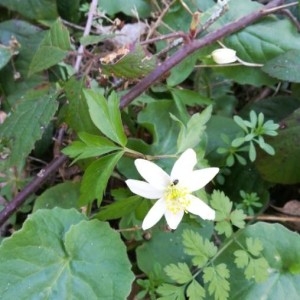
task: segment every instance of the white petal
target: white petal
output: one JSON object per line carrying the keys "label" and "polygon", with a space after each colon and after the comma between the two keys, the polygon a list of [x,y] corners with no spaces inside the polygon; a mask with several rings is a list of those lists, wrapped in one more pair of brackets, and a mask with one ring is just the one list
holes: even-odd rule
{"label": "white petal", "polygon": [[184,152],[183,152],[174,165],[171,172],[171,179],[174,180],[176,179],[180,181],[181,178],[184,178],[189,175],[192,171],[197,162],[196,154],[194,150],[192,149],[188,149]]}
{"label": "white petal", "polygon": [[207,168],[199,170],[194,171],[189,174],[185,177],[180,180],[180,184],[188,189],[189,192],[192,192],[198,190],[202,188],[209,182],[214,178],[219,171],[219,168]]}
{"label": "white petal", "polygon": [[160,167],[153,163],[149,161],[142,159],[136,159],[135,162],[136,167],[141,176],[148,182],[152,185],[158,189],[162,189],[166,187],[170,182],[170,176],[163,170]]}
{"label": "white petal", "polygon": [[203,219],[206,220],[214,220],[215,218],[215,211],[200,199],[192,195],[189,195],[190,205],[186,207],[186,210],[189,211],[189,212],[199,216]]}
{"label": "white petal", "polygon": [[168,225],[171,229],[175,230],[178,226],[183,217],[184,213],[184,211],[183,210],[175,214],[169,211],[166,211],[165,216]]}
{"label": "white petal", "polygon": [[134,193],[145,198],[152,199],[158,199],[163,196],[163,191],[158,189],[157,189],[148,183],[147,182],[136,180],[130,179],[125,181],[130,190]]}
{"label": "white petal", "polygon": [[161,219],[164,214],[166,209],[165,202],[163,199],[159,199],[152,207],[144,219],[142,225],[142,229],[145,230],[146,230],[153,226]]}
{"label": "white petal", "polygon": [[234,62],[237,60],[236,53],[236,51],[232,49],[226,48],[220,48],[222,49],[218,49],[214,50],[211,54],[214,61],[218,64],[226,64]]}

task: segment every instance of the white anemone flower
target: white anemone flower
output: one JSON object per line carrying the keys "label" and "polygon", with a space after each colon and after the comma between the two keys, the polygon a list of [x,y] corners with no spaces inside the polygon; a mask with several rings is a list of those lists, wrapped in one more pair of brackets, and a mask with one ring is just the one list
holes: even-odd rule
{"label": "white anemone flower", "polygon": [[197,170],[193,170],[197,162],[195,150],[187,149],[179,158],[175,163],[173,167],[170,176],[157,165],[147,160],[139,159],[135,159],[135,165],[139,173],[147,181],[142,181],[130,179],[125,182],[132,192],[145,198],[158,200],[152,207],[143,221],[142,226],[143,230],[148,229],[156,224],[164,215],[168,225],[172,229],[176,229],[182,219],[185,211],[199,216],[205,220],[215,220],[215,211],[200,199],[193,195],[191,193],[204,187],[208,182],[212,180],[219,171],[219,168],[208,168]]}

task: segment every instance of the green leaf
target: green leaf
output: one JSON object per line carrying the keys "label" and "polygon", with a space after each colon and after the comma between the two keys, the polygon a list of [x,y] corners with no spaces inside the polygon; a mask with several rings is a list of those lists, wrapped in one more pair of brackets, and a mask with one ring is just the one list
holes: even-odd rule
{"label": "green leaf", "polygon": [[177,264],[171,264],[165,267],[164,270],[169,277],[174,281],[179,284],[185,284],[189,282],[193,279],[193,275],[192,275],[190,270],[187,264],[185,263],[179,263]]}
{"label": "green leaf", "polygon": [[222,263],[213,267],[207,267],[203,269],[203,277],[204,283],[208,284],[208,290],[210,295],[214,295],[215,300],[224,300],[228,299],[230,287],[227,279],[230,277],[228,268],[227,268],[226,264]]}
{"label": "green leaf", "polygon": [[204,266],[210,258],[214,256],[217,252],[217,247],[211,242],[207,239],[202,238],[198,233],[190,230],[185,230],[182,235],[183,239],[184,251],[186,254],[192,256],[192,260],[193,264],[200,268]]}
{"label": "green leaf", "polygon": [[254,256],[258,256],[262,252],[263,248],[262,242],[258,239],[255,239],[251,237],[246,239],[247,250]]}
{"label": "green leaf", "polygon": [[201,300],[205,298],[205,289],[195,280],[193,280],[188,286],[186,292],[187,295],[189,300]]}
{"label": "green leaf", "polygon": [[79,133],[78,132],[78,136],[81,141],[75,141],[69,146],[63,149],[62,152],[67,155],[73,158],[76,158],[73,163],[78,160],[88,158],[100,156],[116,150],[122,150],[122,148],[118,147],[105,137],[93,135],[83,132]]}
{"label": "green leaf", "polygon": [[256,283],[261,283],[267,280],[269,273],[268,275],[268,270],[269,266],[266,260],[262,257],[258,258],[251,258],[250,257],[248,266],[245,269],[245,275],[246,279],[251,280],[249,279],[254,279]]}
{"label": "green leaf", "polygon": [[90,164],[88,168],[86,169],[84,174],[82,180],[80,191],[80,195],[79,204],[81,206],[85,205],[91,202],[96,199],[98,200],[98,206],[101,203],[106,186],[109,179],[116,165],[119,160],[123,155],[123,151],[119,151],[102,157]]}
{"label": "green leaf", "polygon": [[30,19],[42,21],[48,21],[56,19],[58,16],[56,4],[56,2],[51,0],[41,0],[21,1],[21,2],[17,0],[1,0],[1,5],[4,6],[10,10],[16,11],[25,17]]}
{"label": "green leaf", "polygon": [[237,250],[234,252],[234,256],[236,257],[234,261],[238,268],[243,268],[248,265],[250,259],[248,254],[247,251],[243,250]]}
{"label": "green leaf", "polygon": [[[224,43],[226,47],[231,48],[237,51],[237,54],[243,61],[265,64],[271,59],[292,49],[300,49],[300,43],[297,30],[291,21],[284,19],[279,19],[274,16],[268,16],[253,24],[224,39]],[[239,66],[231,67],[229,66],[216,69],[227,77],[236,81],[242,84],[249,84],[257,86],[274,84],[275,80],[269,76],[259,68],[254,68],[243,66]],[[248,1],[231,0],[229,4],[229,11],[225,14],[220,22],[222,24],[235,21],[241,17],[246,15],[251,11],[264,8],[256,2]],[[272,27],[272,32],[268,29]],[[209,29],[214,30],[213,26]]]}
{"label": "green leaf", "polygon": [[256,162],[256,166],[262,177],[272,183],[291,184],[300,183],[300,154],[298,144],[300,137],[300,126],[299,121],[300,113],[300,109],[297,109],[289,116],[281,122],[281,127],[278,132],[277,136],[266,139],[271,146],[275,149],[275,155],[271,156],[261,151],[258,154]]}
{"label": "green leaf", "polygon": [[157,64],[155,56],[147,55],[144,49],[140,45],[136,45],[134,49],[130,51],[116,62],[115,63],[101,64],[101,68],[104,74],[109,75],[113,74],[118,77],[123,77],[129,79],[133,79],[146,76],[152,71],[154,70]]}
{"label": "green leaf", "polygon": [[49,188],[39,196],[35,199],[33,210],[34,212],[39,209],[51,209],[55,207],[68,208],[76,208],[78,203],[79,195],[79,183],[75,183],[68,181],[65,182]]}
{"label": "green leaf", "polygon": [[39,72],[48,68],[62,61],[66,56],[71,48],[69,32],[63,24],[59,18],[50,28],[45,37],[42,41],[33,58],[30,65],[29,70],[29,76],[35,73]]}
{"label": "green leaf", "polygon": [[[202,222],[200,227],[198,222],[189,224],[182,222],[174,232],[166,232],[159,228],[151,230],[151,239],[145,242],[135,250],[136,251],[138,268],[148,275],[154,273],[155,269],[155,264],[159,264],[162,269],[166,266],[173,263],[174,265],[180,261],[183,261],[189,265],[191,264],[191,257],[185,254],[182,242],[182,234],[185,229],[192,230],[199,233],[203,238],[208,239],[211,237],[213,230],[212,222]],[[169,281],[169,277],[162,270],[159,276],[159,280]]]}
{"label": "green leaf", "polygon": [[171,69],[171,74],[168,76],[167,81],[168,86],[173,87],[177,85],[186,79],[191,73],[194,70],[195,64],[198,58],[198,52],[193,53],[195,54],[190,55],[181,62]]}
{"label": "green leaf", "polygon": [[105,221],[106,220],[111,220],[120,218],[134,211],[140,204],[142,200],[139,196],[133,196],[125,199],[119,200],[109,205],[103,206],[98,213],[94,215],[94,218]]}
{"label": "green leaf", "polygon": [[125,299],[129,294],[134,276],[130,269],[131,267],[126,253],[126,249],[118,234],[105,223],[95,220],[89,221],[81,214],[73,209],[67,210],[56,208],[52,210],[39,210],[28,218],[24,224],[22,229],[14,233],[12,237],[5,239],[0,246],[0,287],[2,299],[116,299]]}
{"label": "green leaf", "polygon": [[85,76],[79,79],[75,77],[77,76],[72,76],[68,81],[64,83],[64,89],[69,103],[62,108],[66,110],[64,120],[68,125],[78,133],[79,132],[83,131],[91,133],[98,133],[98,129],[96,127],[93,123],[89,114],[88,106],[83,95],[83,89],[85,85]]}
{"label": "green leaf", "polygon": [[245,224],[244,220],[246,216],[242,210],[235,210],[231,211],[233,204],[229,199],[223,192],[216,190],[215,189],[211,196],[211,205],[216,211],[216,219],[217,223],[215,227],[216,231],[220,234],[224,233],[227,238],[233,233],[232,225],[233,225],[239,228],[244,228]]}
{"label": "green leaf", "polygon": [[9,62],[11,58],[13,53],[12,52],[10,47],[5,46],[1,44],[0,45],[0,69],[1,69]]}
{"label": "green leaf", "polygon": [[186,125],[173,115],[171,115],[172,119],[176,121],[180,124],[180,132],[178,136],[177,145],[178,153],[182,153],[184,151],[189,148],[193,148],[200,144],[200,143],[203,138],[204,132],[206,128],[205,124],[207,123],[211,116],[212,110],[212,106],[208,106],[203,112],[192,115],[188,120]]}
{"label": "green leaf", "polygon": [[112,93],[108,100],[105,99],[103,95],[92,90],[84,90],[84,94],[89,108],[89,111],[92,121],[101,132],[113,141],[123,146],[125,146],[127,142],[127,139],[125,134],[123,128],[119,106],[119,101],[116,94]]}
{"label": "green leaf", "polygon": [[169,88],[176,105],[181,119],[183,120],[181,121],[188,121],[188,120],[190,116],[186,110],[186,106],[203,105],[209,105],[213,104],[212,100],[208,98],[193,90],[179,88],[173,87],[175,88]]}
{"label": "green leaf", "polygon": [[230,215],[230,220],[232,224],[233,225],[239,228],[244,228],[245,226],[245,220],[246,216],[243,211],[244,210],[239,209],[235,209],[237,210],[232,211]]}
{"label": "green leaf", "polygon": [[112,1],[104,1],[100,3],[100,8],[107,12],[108,15],[113,16],[120,12],[122,12],[126,15],[134,17],[136,17],[136,15],[135,11],[137,11],[139,17],[141,18],[145,18],[149,16],[151,12],[151,4],[144,0],[126,0],[125,2],[122,0],[114,0]]}
{"label": "green leaf", "polygon": [[80,15],[80,10],[79,12],[80,6],[80,0],[66,0],[62,1],[57,1],[57,7],[59,14],[63,19],[68,21],[71,22],[76,23],[79,21]]}
{"label": "green leaf", "polygon": [[299,65],[300,57],[299,50],[293,49],[281,54],[270,60],[263,66],[262,70],[271,76],[281,80],[293,82],[300,82],[300,76],[299,72],[300,64]]}
{"label": "green leaf", "polygon": [[17,165],[23,161],[33,148],[36,141],[41,138],[44,130],[52,118],[57,108],[57,103],[55,97],[56,96],[54,92],[47,89],[43,90],[27,93],[16,106],[10,117],[7,118],[1,127],[0,138],[8,141],[8,146],[10,149],[10,154],[7,160],[9,166]]}
{"label": "green leaf", "polygon": [[185,300],[184,289],[186,288],[183,286],[177,286],[169,284],[164,283],[158,287],[156,291],[159,294],[163,296],[161,297],[159,297],[158,300]]}
{"label": "green leaf", "polygon": [[[279,224],[271,224],[259,222],[255,224],[248,226],[236,237],[236,241],[227,247],[214,262],[217,263],[226,262],[231,274],[231,285],[230,300],[236,300],[245,299],[250,300],[263,299],[284,299],[287,294],[289,299],[298,299],[299,295],[300,269],[300,254],[299,250],[300,244],[300,238],[298,233],[291,231]],[[258,262],[258,266],[251,267],[248,271],[256,270],[258,276],[260,276],[259,272],[268,272],[268,276],[267,280],[258,284],[253,280],[246,279],[244,274],[245,269],[236,268],[231,255],[240,249],[240,244],[245,245],[246,239],[250,237],[254,239],[259,239],[263,245],[263,249],[261,253],[269,265],[265,266],[265,270],[259,269],[264,263]]]}
{"label": "green leaf", "polygon": [[[1,88],[6,95],[8,104],[12,106],[32,88],[34,89],[38,89],[48,83],[48,78],[46,78],[45,74],[36,74],[28,78],[28,73],[29,65],[39,45],[45,34],[40,28],[23,21],[14,19],[0,23],[0,30],[1,42],[8,47],[12,36],[16,39],[21,46],[18,50],[19,52],[15,60],[14,57],[14,66],[10,63],[5,66],[0,72],[0,78]],[[17,71],[20,75],[22,80],[15,80],[12,75]],[[11,76],[7,76],[7,74],[11,74]]]}

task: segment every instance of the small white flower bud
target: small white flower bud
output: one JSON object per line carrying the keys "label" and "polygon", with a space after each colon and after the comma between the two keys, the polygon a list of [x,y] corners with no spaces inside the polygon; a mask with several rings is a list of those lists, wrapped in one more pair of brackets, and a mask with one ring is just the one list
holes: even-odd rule
{"label": "small white flower bud", "polygon": [[221,49],[217,49],[212,52],[211,55],[214,61],[218,64],[226,64],[235,62],[237,60],[236,51],[232,49],[226,48],[219,48]]}

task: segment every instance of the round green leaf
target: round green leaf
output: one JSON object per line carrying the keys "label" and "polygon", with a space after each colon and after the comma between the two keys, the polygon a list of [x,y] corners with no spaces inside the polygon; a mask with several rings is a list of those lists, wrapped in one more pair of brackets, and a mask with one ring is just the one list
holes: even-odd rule
{"label": "round green leaf", "polygon": [[110,228],[108,224],[95,220],[89,221],[81,214],[74,209],[66,210],[59,208],[51,210],[39,210],[28,218],[22,229],[2,242],[0,249],[0,283],[1,299],[112,299],[125,299],[130,292],[131,284],[134,279],[126,253],[125,247],[117,233]]}
{"label": "round green leaf", "polygon": [[48,189],[41,195],[35,200],[33,211],[44,208],[49,209],[56,207],[67,208],[76,208],[78,203],[79,196],[79,192],[80,184],[68,181],[56,185]]}
{"label": "round green leaf", "polygon": [[281,127],[278,135],[267,140],[267,141],[275,150],[275,155],[272,156],[264,152],[260,151],[256,161],[256,166],[263,178],[271,182],[285,184],[294,184],[300,182],[300,154],[299,150],[300,132],[300,109],[298,109],[290,116],[281,122]]}
{"label": "round green leaf", "polygon": [[[290,231],[281,225],[277,224],[269,224],[261,222],[247,227],[237,238],[237,242],[232,243],[218,258],[216,262],[225,262],[230,270],[231,280],[230,294],[229,299],[234,300],[246,299],[249,300],[263,299],[267,300],[280,299],[299,299],[300,265],[300,238],[298,234]],[[269,275],[268,279],[258,285],[254,280],[249,280],[245,279],[244,270],[236,267],[234,263],[233,252],[239,249],[239,243],[246,246],[246,239],[250,237],[257,238],[262,243],[263,247],[262,255],[267,261],[269,265],[268,271]]]}

